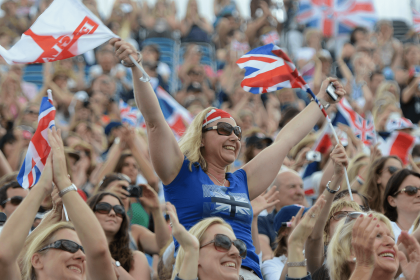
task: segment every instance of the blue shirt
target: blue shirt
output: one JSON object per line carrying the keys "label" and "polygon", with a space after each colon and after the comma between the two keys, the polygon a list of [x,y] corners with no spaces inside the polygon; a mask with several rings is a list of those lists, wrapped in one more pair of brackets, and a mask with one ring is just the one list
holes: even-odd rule
{"label": "blue shirt", "polygon": [[[251,269],[262,279],[259,263],[259,259],[252,242],[251,227],[253,213],[249,197],[247,181],[247,177],[245,171],[240,169],[232,173],[227,173],[226,178],[230,183],[230,187],[218,186],[214,184],[208,176],[196,162],[192,167],[192,173],[189,169],[189,160],[184,159],[182,167],[176,178],[168,185],[164,185],[165,200],[171,202],[176,208],[180,223],[188,230],[202,219],[210,217],[219,217],[224,219],[233,229],[237,239],[244,241],[247,247],[247,257],[242,261],[242,265]],[[176,251],[180,245],[175,240]]]}

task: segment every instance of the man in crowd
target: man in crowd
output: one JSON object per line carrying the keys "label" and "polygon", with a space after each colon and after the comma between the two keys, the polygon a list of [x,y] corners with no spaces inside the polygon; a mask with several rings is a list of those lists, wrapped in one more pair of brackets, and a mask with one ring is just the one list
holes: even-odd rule
{"label": "man in crowd", "polygon": [[28,194],[28,190],[27,189],[23,189],[17,181],[13,181],[13,182],[8,183],[0,188],[0,211],[5,213],[9,218],[11,215],[21,202],[27,195]]}

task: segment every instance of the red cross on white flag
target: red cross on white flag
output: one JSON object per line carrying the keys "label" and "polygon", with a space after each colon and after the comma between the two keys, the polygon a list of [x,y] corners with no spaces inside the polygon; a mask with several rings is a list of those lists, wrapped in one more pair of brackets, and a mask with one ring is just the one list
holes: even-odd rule
{"label": "red cross on white flag", "polygon": [[26,32],[25,31],[20,40],[9,50],[7,50],[0,46],[0,54],[8,64],[19,64],[42,63],[70,58],[84,53],[104,43],[112,38],[119,38],[113,33],[88,9],[80,2],[76,0],[54,0],[53,2]]}

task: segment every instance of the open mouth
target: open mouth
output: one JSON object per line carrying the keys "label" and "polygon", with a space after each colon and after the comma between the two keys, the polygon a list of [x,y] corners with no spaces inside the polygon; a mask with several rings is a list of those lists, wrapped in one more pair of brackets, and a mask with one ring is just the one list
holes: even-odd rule
{"label": "open mouth", "polygon": [[222,266],[230,268],[236,269],[236,263],[229,261],[230,262],[226,262],[222,263]]}
{"label": "open mouth", "polygon": [[395,254],[391,252],[386,252],[379,254],[379,257],[389,258],[394,260],[395,258]]}
{"label": "open mouth", "polygon": [[75,272],[79,274],[82,274],[82,270],[78,267],[73,265],[71,265],[67,267],[68,269]]}
{"label": "open mouth", "polygon": [[235,151],[237,149],[235,147],[231,146],[223,146],[224,149]]}

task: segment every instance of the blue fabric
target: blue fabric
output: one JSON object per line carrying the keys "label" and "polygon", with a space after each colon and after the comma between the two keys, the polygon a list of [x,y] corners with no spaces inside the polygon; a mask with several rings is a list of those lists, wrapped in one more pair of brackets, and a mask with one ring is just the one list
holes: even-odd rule
{"label": "blue fabric", "polygon": [[270,242],[270,247],[272,248],[273,252],[277,246],[275,242],[276,238],[276,232],[274,229],[274,218],[277,213],[278,212],[274,209],[272,213],[271,213],[266,216],[259,216],[258,219],[258,230],[259,234],[261,234],[265,235],[269,238]]}
{"label": "blue fabric", "polygon": [[[168,185],[164,185],[165,200],[170,202],[176,207],[180,223],[188,230],[202,219],[210,217],[218,217],[222,218],[231,225],[237,238],[245,242],[247,247],[247,258],[242,261],[242,265],[251,269],[262,279],[262,276],[259,265],[259,259],[252,242],[251,227],[253,213],[249,197],[246,174],[244,170],[240,169],[232,173],[226,173],[227,179],[230,183],[230,187],[216,186],[197,163],[193,164],[192,169],[192,173],[189,169],[189,161],[185,158],[182,167],[176,178]],[[174,239],[176,251],[180,244]]]}
{"label": "blue fabric", "polygon": [[291,278],[287,276],[289,275],[286,275],[286,280],[312,280],[311,274],[308,272],[307,276],[306,276],[302,278]]}

